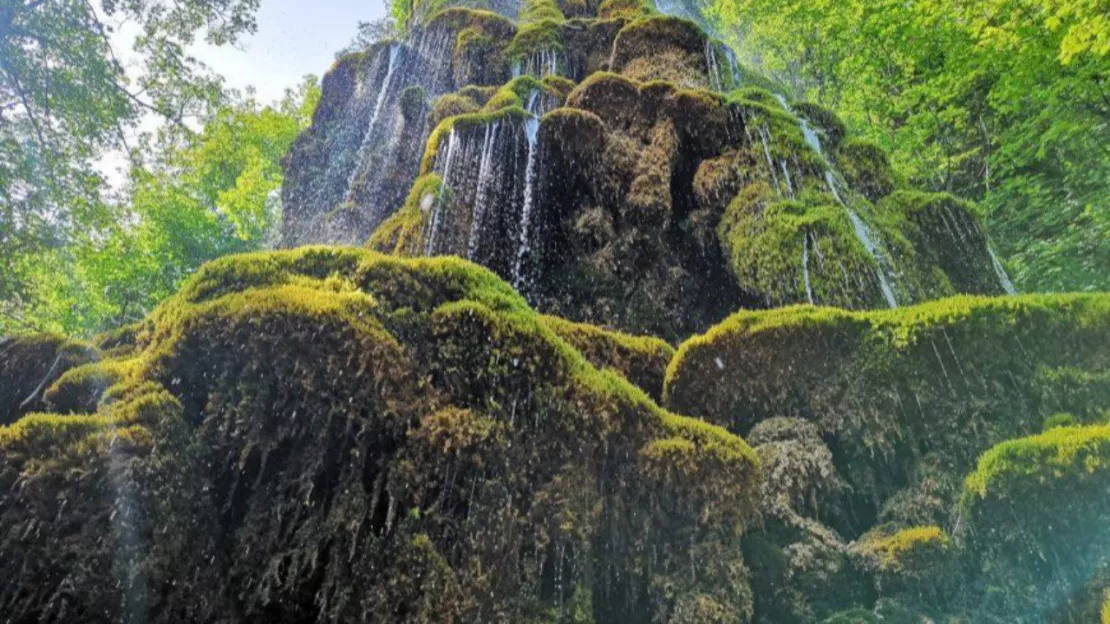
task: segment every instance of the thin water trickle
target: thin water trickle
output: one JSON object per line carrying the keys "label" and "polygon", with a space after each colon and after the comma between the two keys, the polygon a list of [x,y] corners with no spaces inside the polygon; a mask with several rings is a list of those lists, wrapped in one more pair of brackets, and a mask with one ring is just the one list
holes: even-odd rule
{"label": "thin water trickle", "polygon": [[[826,161],[824,177],[827,186],[837,203],[844,208],[853,227],[854,234],[875,262],[877,266],[876,272],[884,299],[891,308],[896,308],[898,305],[894,290],[886,271],[882,249],[876,241],[871,229],[843,198],[839,191],[835,172],[830,164]],[[800,127],[806,144],[813,149],[816,153],[824,158],[822,146],[818,135],[805,118],[799,118]],[[783,95],[775,93],[775,97],[785,110],[793,114],[794,113]]]}
{"label": "thin water trickle", "polygon": [[483,218],[487,208],[490,187],[494,177],[492,173],[494,161],[494,154],[500,126],[500,122],[498,121],[487,125],[483,141],[473,213],[472,225],[468,240],[467,258],[473,260],[481,232]]}
{"label": "thin water trickle", "polygon": [[992,266],[1001,285],[1007,295],[1016,295],[1017,291],[1013,283],[1007,273],[1004,267],[998,258],[991,245],[988,244],[988,251],[992,264]]}
{"label": "thin water trickle", "polygon": [[706,39],[704,49],[706,60],[707,71],[713,91],[719,92],[723,91],[723,84],[716,52],[716,48],[710,39]]}
{"label": "thin water trickle", "polygon": [[809,244],[810,236],[808,232],[804,235],[803,244],[803,257],[802,261],[804,282],[808,304],[814,304],[814,299],[811,285],[809,269]]}
{"label": "thin water trickle", "polygon": [[449,135],[447,151],[440,174],[442,184],[440,192],[433,204],[433,210],[425,248],[425,256],[433,255],[442,210],[443,200],[450,178],[452,163],[457,141],[457,132],[453,127]]}
{"label": "thin water trickle", "polygon": [[512,271],[513,286],[520,290],[524,283],[523,266],[525,258],[530,251],[531,220],[535,198],[535,185],[537,162],[537,151],[539,124],[539,117],[543,114],[545,106],[544,100],[536,90],[530,94],[526,109],[533,115],[523,123],[528,147],[523,200],[522,205],[520,227],[520,237]]}
{"label": "thin water trickle", "polygon": [[376,136],[374,132],[384,104],[391,92],[390,88],[392,84],[397,64],[402,51],[402,45],[392,42],[389,46],[389,57],[386,75],[378,92],[378,96],[358,151],[356,157],[356,166],[352,169],[348,178],[344,202],[352,201],[358,177],[362,169],[359,165],[366,161],[369,152],[373,147]]}

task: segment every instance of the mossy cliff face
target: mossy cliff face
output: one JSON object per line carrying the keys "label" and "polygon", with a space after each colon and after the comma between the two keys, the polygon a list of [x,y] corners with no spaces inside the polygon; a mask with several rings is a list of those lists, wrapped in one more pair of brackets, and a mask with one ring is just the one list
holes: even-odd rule
{"label": "mossy cliff face", "polygon": [[[777,87],[741,66],[730,50],[693,22],[665,15],[635,1],[567,2],[529,0],[511,21],[480,10],[450,8],[420,21],[406,39],[367,50],[355,72],[344,59],[327,80],[332,94],[290,159],[286,198],[286,242],[368,242],[373,249],[401,255],[456,255],[485,265],[522,292],[540,310],[571,319],[679,340],[706,329],[740,307],[765,308],[806,302],[857,309],[903,305],[960,293],[997,294],[1004,292],[973,206],[951,197],[925,195],[902,189],[880,149],[848,136],[843,124],[829,111],[805,102],[790,103],[772,91]],[[405,75],[423,71],[424,108],[413,106],[402,124],[392,112]],[[419,166],[412,146],[423,144]]]}
{"label": "mossy cliff face", "polygon": [[[0,600],[11,621],[567,621],[710,621],[706,612],[746,618],[753,606],[738,538],[756,519],[761,480],[758,457],[743,441],[719,428],[664,411],[612,369],[599,370],[580,355],[649,384],[659,384],[668,346],[536,315],[510,287],[482,268],[452,259],[398,260],[354,248],[305,248],[287,252],[231,257],[206,266],[132,337],[132,348],[101,355],[94,369],[58,378],[48,395],[65,396],[69,414],[29,414],[0,430],[0,554],[7,573]],[[4,371],[37,371],[55,353],[43,351]]]}
{"label": "mossy cliff face", "polygon": [[[802,306],[762,312],[742,312],[680,346],[668,369],[663,402],[669,409],[706,418],[746,437],[760,456],[766,477],[762,507],[764,525],[744,538],[745,560],[752,569],[756,621],[921,621],[1083,621],[1093,594],[1101,591],[1110,542],[1103,523],[1110,494],[1105,420],[1110,399],[1110,299],[1105,295],[1058,295],[999,298],[953,298],[893,311],[859,312]],[[865,604],[867,617],[849,611]]]}

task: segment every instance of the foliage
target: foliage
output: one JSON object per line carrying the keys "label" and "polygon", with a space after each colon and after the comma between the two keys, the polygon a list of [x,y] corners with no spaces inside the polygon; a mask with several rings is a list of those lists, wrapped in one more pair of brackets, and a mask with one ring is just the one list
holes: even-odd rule
{"label": "foliage", "polygon": [[989,227],[1020,288],[1039,291],[1110,289],[1110,207],[1107,203],[1107,183],[1110,173],[1110,50],[1105,3],[1082,0],[895,1],[715,0],[710,10],[718,23],[736,35],[744,56],[792,87],[796,94],[835,108],[852,130],[890,153],[896,172],[916,184],[982,201]]}
{"label": "foliage", "polygon": [[[222,100],[221,83],[186,52],[201,31],[209,44],[229,44],[255,29],[253,14],[260,0],[140,0],[92,2],[88,0],[10,0],[0,4],[0,244],[5,262],[0,267],[0,301],[23,301],[42,276],[37,270],[58,271],[59,265],[44,267],[41,259],[28,260],[25,254],[69,244],[75,234],[111,223],[114,215],[101,199],[104,181],[95,164],[109,149],[128,149],[128,136],[145,114],[168,120],[186,132],[186,123],[209,111]],[[134,49],[137,63],[127,70],[111,46],[117,21],[135,29]]]}
{"label": "foliage", "polygon": [[[320,93],[314,78],[310,77],[297,91],[288,91],[283,101],[273,106],[262,106],[251,98],[218,107],[205,121],[202,131],[182,137],[166,132],[143,147],[148,165],[132,167],[122,203],[100,205],[113,218],[103,223],[83,222],[83,232],[72,234],[66,244],[56,248],[28,249],[15,256],[32,283],[12,314],[24,324],[85,335],[141,318],[203,262],[221,255],[255,249],[265,245],[279,213],[276,192],[282,181],[282,160],[292,141],[309,122]],[[0,328],[21,329],[20,324],[0,322]]]}

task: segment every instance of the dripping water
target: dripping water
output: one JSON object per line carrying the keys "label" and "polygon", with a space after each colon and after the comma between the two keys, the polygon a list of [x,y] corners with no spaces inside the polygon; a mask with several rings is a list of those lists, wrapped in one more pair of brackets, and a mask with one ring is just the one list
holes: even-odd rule
{"label": "dripping water", "polygon": [[500,121],[496,121],[486,126],[481,155],[473,214],[472,225],[468,239],[467,259],[473,260],[477,245],[484,215],[487,208],[490,187],[494,178],[493,171],[494,151],[500,126]]}
{"label": "dripping water", "polygon": [[356,156],[356,166],[352,169],[348,178],[344,203],[353,201],[353,194],[361,168],[358,164],[365,162],[374,143],[375,136],[374,132],[376,124],[380,116],[383,105],[391,92],[390,88],[401,51],[401,45],[392,42],[389,46],[389,57],[387,71],[381,87],[378,92],[378,96],[361,143]]}
{"label": "dripping water", "polygon": [[523,200],[522,204],[520,226],[520,234],[517,251],[512,270],[512,281],[514,286],[519,290],[523,287],[523,266],[526,255],[531,251],[530,240],[531,219],[535,200],[535,183],[538,154],[537,149],[539,125],[539,119],[545,111],[544,99],[540,95],[539,91],[534,91],[530,94],[526,109],[531,115],[524,123],[525,134],[528,146]]}
{"label": "dripping water", "polygon": [[433,256],[442,211],[445,194],[450,177],[453,158],[457,142],[457,132],[453,127],[449,135],[447,151],[442,168],[439,173],[442,181],[440,191],[433,204],[431,217],[425,249],[425,256]]}
{"label": "dripping water", "polygon": [[803,255],[802,262],[804,282],[808,304],[814,304],[814,299],[811,285],[809,269],[809,248],[810,234],[806,231],[803,241]]}
{"label": "dripping water", "polygon": [[1004,267],[998,258],[992,247],[988,244],[988,251],[992,265],[1000,284],[1007,295],[1016,295],[1017,293],[1015,286],[1008,275]]}
{"label": "dripping water", "polygon": [[[877,265],[876,273],[879,280],[882,293],[889,307],[894,308],[898,306],[892,285],[887,275],[881,249],[875,239],[870,228],[849,205],[840,194],[834,170],[826,163],[824,177],[826,184],[834,198],[845,210],[852,225],[856,237],[871,256]],[[816,132],[804,118],[799,118],[801,128],[805,142],[820,156],[825,157],[820,140]],[[780,94],[775,94],[776,98],[786,111],[793,113],[785,98]]]}
{"label": "dripping water", "polygon": [[711,85],[713,91],[719,92],[723,92],[723,84],[715,47],[710,39],[706,38],[704,49],[706,60],[706,65]]}

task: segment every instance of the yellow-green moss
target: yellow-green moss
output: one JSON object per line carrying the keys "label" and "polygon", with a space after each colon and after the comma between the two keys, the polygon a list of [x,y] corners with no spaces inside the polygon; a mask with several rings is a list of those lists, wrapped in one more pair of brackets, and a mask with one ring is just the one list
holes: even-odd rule
{"label": "yellow-green moss", "polygon": [[718,229],[718,237],[729,261],[729,267],[741,286],[760,295],[770,307],[809,302],[846,307],[864,307],[882,302],[874,260],[855,235],[846,211],[827,194],[807,192],[794,201],[778,201],[768,184],[758,183],[746,187],[725,210]]}
{"label": "yellow-green moss", "polygon": [[656,400],[660,397],[666,368],[674,352],[673,348],[663,340],[648,336],[635,336],[613,331],[607,331],[589,324],[575,323],[554,316],[542,316],[543,323],[578,350],[593,366],[612,368],[621,374]]}
{"label": "yellow-green moss", "polygon": [[1038,435],[1001,443],[982,455],[974,472],[967,477],[962,505],[972,505],[976,499],[1020,497],[1028,488],[1049,487],[1056,481],[1072,484],[1077,481],[1098,480],[1104,482],[1110,477],[1110,425],[1056,427]]}
{"label": "yellow-green moss", "polygon": [[42,392],[67,371],[93,359],[98,352],[92,345],[53,334],[33,334],[28,335],[0,337],[0,425],[11,423],[24,414],[46,408],[42,399]]}
{"label": "yellow-green moss", "polygon": [[525,58],[534,52],[558,50],[563,50],[562,21],[544,20],[522,26],[505,52],[507,58],[517,60]]}
{"label": "yellow-green moss", "polygon": [[513,105],[508,107],[486,112],[479,112],[449,117],[438,124],[429,136],[421,163],[420,174],[424,175],[432,172],[440,144],[449,136],[452,130],[464,131],[479,127],[483,127],[497,120],[521,120],[531,116],[525,109],[519,106]]}
{"label": "yellow-green moss", "polygon": [[452,116],[473,113],[479,110],[480,107],[477,102],[470,98],[456,94],[448,94],[438,97],[433,104],[432,111],[429,118],[433,125],[437,125],[445,119]]}
{"label": "yellow-green moss", "polygon": [[885,152],[875,144],[854,138],[839,142],[829,149],[834,150],[833,157],[839,170],[850,187],[863,195],[871,201],[876,202],[893,192],[900,184]]}
{"label": "yellow-green moss", "polygon": [[135,372],[135,360],[108,359],[85,364],[69,370],[55,381],[44,393],[44,399],[51,410],[60,413],[89,413],[94,411],[101,398],[110,387],[119,383]]}
{"label": "yellow-green moss", "polygon": [[912,559],[922,551],[943,550],[949,548],[951,540],[941,528],[934,526],[919,526],[900,530],[892,534],[872,537],[865,542],[864,549],[876,556],[881,569],[885,571],[898,571],[912,565]]}
{"label": "yellow-green moss", "polygon": [[426,174],[415,181],[403,206],[386,220],[376,229],[367,242],[367,247],[384,253],[412,257],[421,255],[423,251],[424,235],[427,225],[427,219],[436,202],[442,200],[441,194],[448,192],[444,189],[441,178],[435,174]]}
{"label": "yellow-green moss", "polygon": [[[998,298],[958,297],[897,309],[860,312],[806,306],[739,312],[706,333],[681,344],[668,369],[663,402],[671,410],[703,417],[743,434],[760,421],[780,414],[813,420],[822,429],[838,462],[852,466],[851,485],[881,503],[915,478],[922,458],[933,452],[950,471],[969,470],[980,453],[1003,440],[1040,431],[1044,417],[1056,411],[1051,403],[1038,404],[1040,411],[1030,409],[1042,395],[1037,387],[1038,371],[1065,363],[1097,372],[1106,368],[1106,342],[1110,332],[1110,297],[1103,295],[1043,295]],[[947,493],[943,504],[952,504],[958,492]]]}
{"label": "yellow-green moss", "polygon": [[603,0],[599,6],[597,12],[597,17],[601,19],[623,18],[632,20],[648,16],[652,9],[642,0]]}

